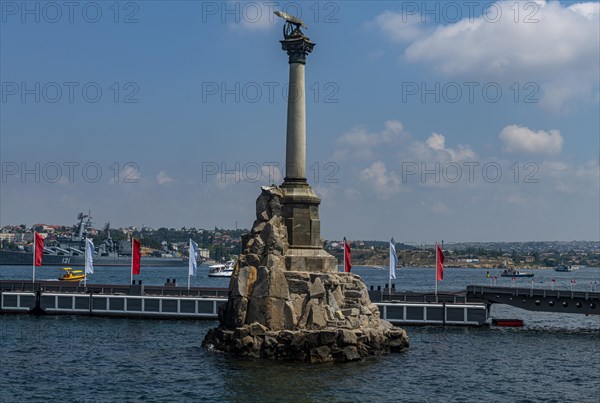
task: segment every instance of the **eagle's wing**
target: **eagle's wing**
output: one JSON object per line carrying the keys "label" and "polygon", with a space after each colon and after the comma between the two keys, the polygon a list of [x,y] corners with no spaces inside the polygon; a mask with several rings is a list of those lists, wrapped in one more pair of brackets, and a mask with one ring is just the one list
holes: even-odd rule
{"label": "eagle's wing", "polygon": [[296,17],[281,11],[275,9],[274,14],[286,20],[287,21],[305,28],[308,28],[304,23],[303,21]]}
{"label": "eagle's wing", "polygon": [[284,19],[288,20],[291,16],[284,12],[277,10],[276,11],[275,9],[274,14]]}

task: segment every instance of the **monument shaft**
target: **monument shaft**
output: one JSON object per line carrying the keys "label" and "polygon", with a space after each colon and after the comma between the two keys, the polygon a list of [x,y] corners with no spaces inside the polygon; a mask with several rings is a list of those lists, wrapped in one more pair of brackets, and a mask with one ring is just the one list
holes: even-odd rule
{"label": "monument shaft", "polygon": [[306,112],[304,64],[299,62],[290,63],[289,78],[287,124],[286,153],[286,180],[295,180],[306,181],[306,176],[305,164],[306,158]]}

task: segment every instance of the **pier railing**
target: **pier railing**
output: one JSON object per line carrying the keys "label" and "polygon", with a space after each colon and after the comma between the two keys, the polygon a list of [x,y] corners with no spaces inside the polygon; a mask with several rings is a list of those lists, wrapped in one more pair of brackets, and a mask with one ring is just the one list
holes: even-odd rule
{"label": "pier railing", "polygon": [[84,285],[79,283],[71,283],[55,281],[43,281],[35,282],[20,280],[16,281],[12,280],[0,280],[0,291],[27,291],[31,292],[40,291],[45,292],[99,294],[122,295],[144,295],[165,296],[216,297],[227,298],[228,294],[228,290],[223,288],[189,287],[191,288],[174,286],[172,282],[171,284],[162,286],[137,284],[133,285],[93,284]]}
{"label": "pier railing", "polygon": [[486,301],[490,303],[500,303],[509,305],[528,310],[564,313],[594,314],[596,315],[600,314],[600,292],[582,291],[575,291],[552,289],[518,288],[512,287],[486,286],[480,286],[472,285],[467,287],[467,296],[470,301]]}
{"label": "pier railing", "polygon": [[386,288],[385,289],[375,290],[371,289],[369,292],[369,296],[372,302],[387,302],[391,301],[400,302],[429,303],[441,302],[450,303],[468,303],[465,292],[442,293],[438,293],[437,296],[431,292],[427,293],[397,291],[393,288],[390,295],[390,289]]}

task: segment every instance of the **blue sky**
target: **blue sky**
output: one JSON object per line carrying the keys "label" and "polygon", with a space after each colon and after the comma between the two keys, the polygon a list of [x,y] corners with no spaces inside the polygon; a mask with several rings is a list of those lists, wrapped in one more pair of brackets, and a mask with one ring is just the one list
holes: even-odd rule
{"label": "blue sky", "polygon": [[1,77],[0,155],[2,162],[0,224],[71,223],[78,212],[90,210],[98,227],[108,220],[113,225],[223,227],[249,227],[254,219],[254,201],[261,185],[280,182],[285,153],[287,57],[280,47],[282,22],[270,13],[274,7],[302,17],[309,28],[305,33],[317,44],[306,65],[308,161],[308,179],[321,197],[322,237],[328,239],[395,239],[408,242],[499,240],[567,240],[600,238],[599,163],[599,7],[597,2],[483,2],[240,2],[146,1],[76,3],[71,10],[61,2],[2,2],[0,71]]}

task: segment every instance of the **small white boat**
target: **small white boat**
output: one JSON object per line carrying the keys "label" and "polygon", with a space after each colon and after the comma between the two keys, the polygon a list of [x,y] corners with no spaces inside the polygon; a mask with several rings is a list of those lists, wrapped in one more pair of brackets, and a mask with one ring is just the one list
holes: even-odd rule
{"label": "small white boat", "polygon": [[208,275],[210,277],[231,277],[234,269],[235,261],[231,260],[224,264],[217,264],[209,266],[209,270]]}
{"label": "small white boat", "polygon": [[532,277],[535,275],[532,273],[522,272],[512,268],[510,269],[506,269],[501,273],[501,277]]}
{"label": "small white boat", "polygon": [[571,267],[573,266],[562,265],[555,267],[555,269],[554,270],[558,272],[572,272],[574,269]]}

